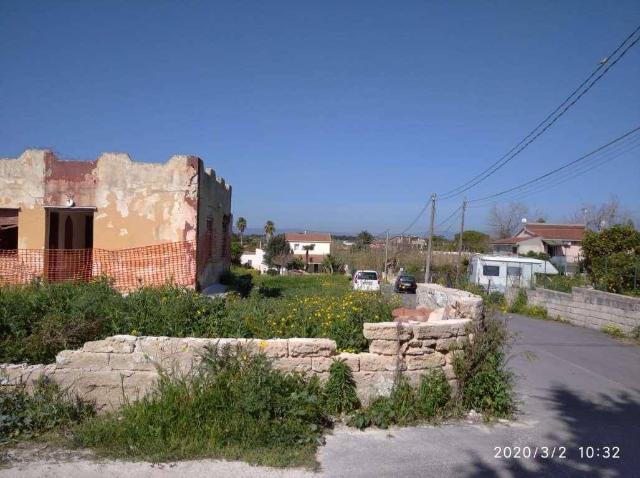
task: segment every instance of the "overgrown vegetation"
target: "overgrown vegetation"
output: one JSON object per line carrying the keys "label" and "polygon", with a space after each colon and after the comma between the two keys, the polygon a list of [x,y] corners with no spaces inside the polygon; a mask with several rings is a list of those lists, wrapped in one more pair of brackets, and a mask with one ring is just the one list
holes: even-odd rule
{"label": "overgrown vegetation", "polygon": [[344,413],[349,413],[361,407],[361,405],[356,393],[356,386],[350,369],[344,361],[336,360],[332,364],[329,371],[330,376],[324,388],[323,400],[324,408],[327,414],[333,416],[338,416]]}
{"label": "overgrown vegetation", "polygon": [[474,409],[482,412],[491,417],[509,417],[515,411],[515,405],[513,393],[514,379],[513,373],[506,366],[506,355],[510,346],[510,338],[505,324],[499,319],[494,318],[486,320],[485,330],[475,335],[473,340],[465,345],[463,352],[455,357],[454,364],[454,369],[460,382],[459,398],[463,409]]}
{"label": "overgrown vegetation", "polygon": [[535,305],[529,305],[526,290],[519,289],[516,298],[508,309],[508,312],[520,314],[542,319],[548,319],[548,313],[545,307]]}
{"label": "overgrown vegetation", "polygon": [[253,463],[277,466],[312,464],[318,439],[327,423],[321,404],[322,389],[317,379],[308,380],[297,374],[283,374],[272,369],[265,357],[260,355],[250,356],[238,349],[212,349],[205,355],[199,373],[183,376],[162,374],[155,392],[137,402],[123,407],[119,412],[86,422],[77,430],[78,443],[108,456],[137,458],[158,461],[204,457],[240,459]]}
{"label": "overgrown vegetation", "polygon": [[117,334],[187,337],[253,337],[257,338],[322,337],[334,339],[341,350],[362,351],[368,346],[362,332],[362,323],[390,320],[393,306],[378,295],[350,291],[348,278],[341,276],[318,275],[301,277],[267,276],[255,277],[243,269],[241,274],[228,274],[224,280],[237,292],[224,299],[211,299],[191,290],[177,287],[143,288],[124,297],[111,288],[105,279],[89,283],[33,284],[25,286],[0,286],[0,362],[49,363],[60,350],[79,348],[85,342]]}
{"label": "overgrown vegetation", "polygon": [[604,326],[601,328],[602,332],[615,338],[621,338],[625,337],[625,334],[621,327],[617,325],[613,324],[608,324]]}
{"label": "overgrown vegetation", "polygon": [[73,426],[95,415],[95,411],[92,405],[69,393],[45,378],[41,378],[34,383],[32,391],[28,392],[25,385],[19,385],[11,387],[0,387],[0,445],[20,439],[38,438],[50,432],[70,431]]}

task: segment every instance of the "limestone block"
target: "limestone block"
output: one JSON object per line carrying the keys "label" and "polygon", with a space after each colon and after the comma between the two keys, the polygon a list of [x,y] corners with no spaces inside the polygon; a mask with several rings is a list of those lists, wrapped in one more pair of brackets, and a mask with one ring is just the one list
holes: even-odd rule
{"label": "limestone block", "polygon": [[312,357],[312,370],[315,372],[328,372],[334,359],[330,357]]}
{"label": "limestone block", "polygon": [[274,368],[281,371],[286,373],[291,372],[310,372],[312,369],[312,357],[297,357],[293,358],[289,357],[290,358],[283,358],[274,360],[273,365]]}
{"label": "limestone block", "polygon": [[303,357],[322,356],[327,357],[335,355],[336,351],[336,342],[329,339],[307,338],[292,338],[288,340],[290,357]]}
{"label": "limestone block", "polygon": [[445,359],[443,354],[439,352],[435,352],[429,355],[415,356],[409,356],[405,357],[406,366],[408,370],[419,370],[431,368],[439,367],[445,364]]}
{"label": "limestone block", "polygon": [[379,396],[387,395],[391,392],[397,373],[389,371],[381,372],[361,371],[353,374],[353,377],[356,384],[356,389],[358,397],[364,405],[368,404],[370,401]]}
{"label": "limestone block", "polygon": [[443,367],[442,368],[443,371],[445,376],[448,380],[455,379],[456,377],[453,365],[449,364],[448,364]]}
{"label": "limestone block", "polygon": [[82,350],[86,352],[109,353],[113,352],[116,353],[130,353],[134,350],[137,337],[129,335],[117,335],[101,340],[86,342],[82,348]]}
{"label": "limestone block", "polygon": [[437,322],[428,322],[425,324],[417,324],[413,326],[413,334],[416,339],[435,339],[452,337],[464,332],[467,326],[472,323],[470,319],[450,319]]}
{"label": "limestone block", "polygon": [[360,354],[350,353],[343,352],[336,356],[336,360],[344,361],[346,365],[350,368],[352,372],[356,372],[360,370]]}
{"label": "limestone block", "polygon": [[433,353],[437,341],[434,339],[413,339],[402,344],[401,354],[406,355],[422,355],[426,354]]}
{"label": "limestone block", "polygon": [[360,363],[360,371],[392,371],[403,370],[405,369],[405,365],[402,360],[395,356],[380,355],[371,353],[359,353]]}
{"label": "limestone block", "polygon": [[452,337],[439,339],[438,338],[435,349],[440,352],[445,351],[456,349],[459,347],[458,341],[458,337]]}
{"label": "limestone block", "polygon": [[257,339],[248,341],[247,344],[248,349],[254,352],[263,354],[268,357],[273,358],[280,358],[287,357],[289,344],[287,339],[279,339],[263,340]]}
{"label": "limestone block", "polygon": [[379,323],[365,323],[363,327],[363,333],[365,337],[370,340],[380,339],[381,340],[409,340],[411,337],[411,327],[399,323],[391,322],[381,322]]}
{"label": "limestone block", "polygon": [[155,361],[147,354],[140,352],[136,352],[128,354],[115,354],[117,353],[110,354],[109,361],[109,368],[113,370],[150,371],[156,371],[160,365],[159,363]]}
{"label": "limestone block", "polygon": [[74,369],[93,370],[108,370],[109,354],[92,352],[64,350],[57,354],[56,359],[57,368],[60,369],[70,368]]}
{"label": "limestone block", "polygon": [[28,386],[43,376],[50,375],[55,368],[55,364],[48,365],[36,364],[38,365],[16,364],[4,364],[0,366],[0,385],[15,385],[24,384]]}
{"label": "limestone block", "polygon": [[369,352],[377,354],[386,355],[397,355],[400,349],[400,342],[396,340],[385,340],[375,339],[370,342],[369,347]]}

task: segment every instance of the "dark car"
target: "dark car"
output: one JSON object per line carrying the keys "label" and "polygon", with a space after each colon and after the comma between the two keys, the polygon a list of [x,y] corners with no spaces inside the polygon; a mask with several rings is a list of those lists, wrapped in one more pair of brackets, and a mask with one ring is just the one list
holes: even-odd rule
{"label": "dark car", "polygon": [[416,280],[413,276],[409,275],[401,275],[396,279],[394,287],[394,291],[399,293],[404,292],[415,293],[417,288]]}

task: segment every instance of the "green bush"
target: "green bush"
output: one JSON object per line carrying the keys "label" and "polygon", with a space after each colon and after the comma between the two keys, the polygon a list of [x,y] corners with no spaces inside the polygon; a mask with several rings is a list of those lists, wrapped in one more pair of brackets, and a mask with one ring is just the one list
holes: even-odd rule
{"label": "green bush", "polygon": [[616,338],[621,338],[625,336],[625,334],[621,327],[617,325],[613,324],[608,324],[604,326],[603,326],[601,330],[606,334]]}
{"label": "green bush", "polygon": [[515,409],[513,394],[514,376],[506,367],[506,353],[510,345],[510,338],[504,323],[498,319],[490,318],[485,320],[485,329],[476,331],[473,341],[467,342],[462,349],[462,353],[456,354],[454,361],[454,368],[460,383],[459,398],[464,409],[474,409],[482,412],[489,417],[510,417]]}
{"label": "green bush", "polygon": [[109,286],[107,280],[98,280],[90,283],[76,283],[44,284],[37,282],[24,286],[0,286],[0,362],[24,362],[37,363],[50,362],[60,350],[79,347],[85,342],[102,336],[108,328],[108,318],[112,311],[122,309],[123,297]]}
{"label": "green bush", "polygon": [[327,423],[321,405],[321,388],[317,379],[308,380],[297,374],[284,375],[272,369],[266,357],[246,355],[241,349],[228,348],[214,349],[208,351],[197,373],[186,376],[162,374],[157,387],[152,394],[135,403],[126,405],[117,413],[96,418],[81,425],[77,433],[78,444],[95,449],[100,454],[122,458],[128,457],[160,461],[204,457],[215,457],[244,460],[253,463],[278,466],[312,464],[318,439]]}
{"label": "green bush", "polygon": [[331,365],[329,371],[329,378],[324,387],[324,409],[328,415],[335,416],[345,413],[349,413],[360,407],[360,402],[356,393],[356,385],[351,370],[344,361],[336,360]]}
{"label": "green bush", "polygon": [[355,412],[349,419],[347,425],[361,429],[373,426],[385,429],[392,425],[407,426],[447,415],[452,402],[451,397],[451,388],[441,369],[436,369],[424,375],[418,388],[411,387],[407,380],[401,377],[395,384],[389,396],[379,397],[373,400],[369,406]]}
{"label": "green bush", "polygon": [[49,432],[56,432],[68,430],[75,424],[87,419],[96,413],[93,405],[83,401],[76,396],[70,394],[49,380],[42,378],[35,382],[32,390],[28,392],[25,384],[14,387],[0,387],[0,444],[19,439],[33,438]]}

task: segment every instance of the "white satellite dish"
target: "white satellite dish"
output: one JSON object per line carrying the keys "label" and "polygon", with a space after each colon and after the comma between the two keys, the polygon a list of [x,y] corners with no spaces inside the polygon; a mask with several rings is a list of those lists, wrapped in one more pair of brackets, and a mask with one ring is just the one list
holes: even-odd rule
{"label": "white satellite dish", "polygon": [[522,218],[521,221],[524,225],[525,224],[527,223],[527,219],[526,218]]}
{"label": "white satellite dish", "polygon": [[67,198],[66,202],[66,206],[69,207],[74,207],[75,205],[75,203],[73,199],[71,198]]}

